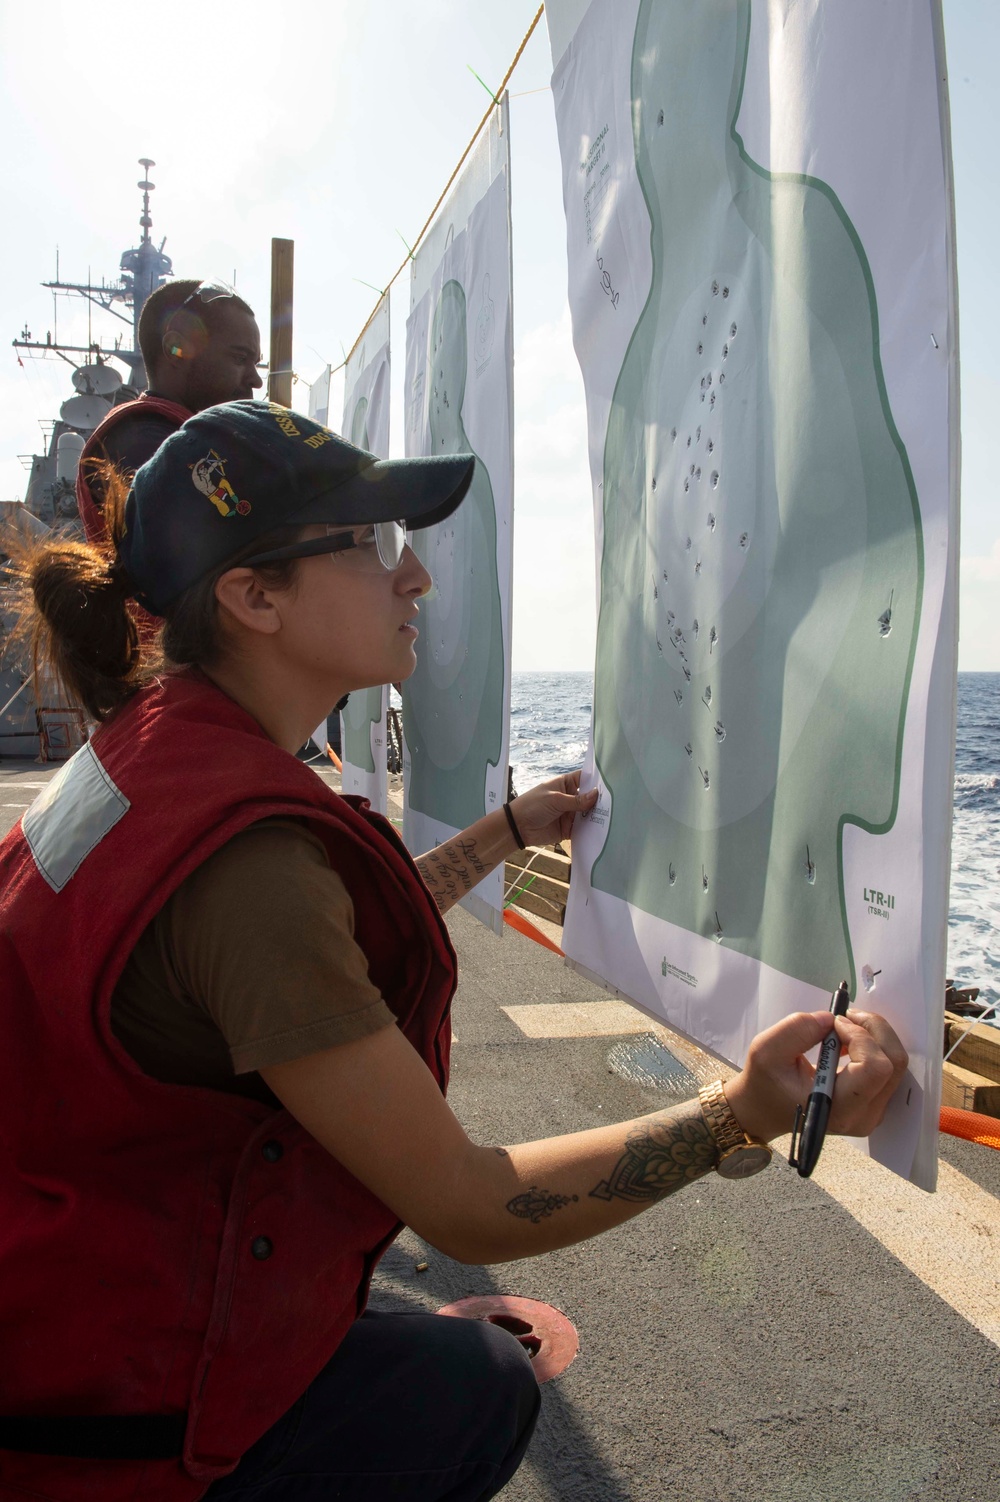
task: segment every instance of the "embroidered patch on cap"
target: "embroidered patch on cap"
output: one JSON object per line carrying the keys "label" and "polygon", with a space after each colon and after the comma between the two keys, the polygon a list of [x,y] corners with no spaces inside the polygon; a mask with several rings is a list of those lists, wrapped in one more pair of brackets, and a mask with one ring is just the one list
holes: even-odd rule
{"label": "embroidered patch on cap", "polygon": [[40,874],[56,893],[63,889],[88,855],[130,809],[130,802],[110,778],[89,743],[74,755],[35,800],[21,820],[22,830]]}
{"label": "embroidered patch on cap", "polygon": [[248,514],[252,508],[248,501],[238,498],[232,486],[225,476],[225,460],[213,449],[190,466],[194,486],[209,499],[223,517]]}

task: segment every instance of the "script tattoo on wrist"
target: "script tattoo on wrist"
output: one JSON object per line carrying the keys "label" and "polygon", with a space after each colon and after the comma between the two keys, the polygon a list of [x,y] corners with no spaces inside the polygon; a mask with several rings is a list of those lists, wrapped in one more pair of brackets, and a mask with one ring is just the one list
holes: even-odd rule
{"label": "script tattoo on wrist", "polygon": [[540,1190],[533,1186],[531,1190],[514,1197],[505,1207],[510,1213],[520,1218],[529,1219],[534,1225],[567,1205],[578,1201],[578,1195],[564,1196],[545,1190]]}
{"label": "script tattoo on wrist", "polygon": [[633,1128],[626,1137],[626,1149],[608,1176],[590,1191],[590,1196],[607,1201],[619,1199],[635,1204],[650,1204],[711,1171],[718,1161],[718,1149],[707,1125],[699,1112],[698,1117],[671,1115],[659,1121],[645,1122]]}

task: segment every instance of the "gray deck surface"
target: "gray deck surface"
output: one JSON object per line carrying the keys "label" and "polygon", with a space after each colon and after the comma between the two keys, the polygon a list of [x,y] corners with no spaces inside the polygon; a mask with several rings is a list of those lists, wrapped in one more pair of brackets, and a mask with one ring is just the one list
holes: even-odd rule
{"label": "gray deck surface", "polygon": [[[580,1355],[564,1374],[544,1387],[541,1422],[525,1463],[502,1495],[508,1502],[869,1502],[916,1498],[947,1502],[996,1502],[1000,1495],[1000,1353],[820,1189],[781,1164],[743,1184],[726,1184],[714,1174],[600,1239],[535,1259],[482,1269],[453,1263],[407,1231],[384,1259],[373,1292],[373,1307],[433,1309],[463,1296],[493,1291],[540,1299],[561,1308],[579,1329]],[[609,1038],[534,1040],[523,1037],[500,1006],[602,999],[605,995],[542,948],[512,934],[498,940],[460,909],[448,921],[461,964],[450,1102],[475,1141],[501,1143],[534,1138],[646,1113],[665,1103],[655,1091],[639,1090],[608,1070]],[[1000,1190],[1000,1153],[942,1137],[942,1155],[995,1194]]]}
{"label": "gray deck surface", "polygon": [[[997,1502],[1000,1497],[1000,1352],[819,1188],[778,1163],[756,1179],[731,1186],[713,1175],[600,1239],[544,1257],[497,1267],[468,1267],[452,1262],[406,1232],[386,1256],[373,1284],[373,1307],[434,1309],[465,1295],[496,1291],[545,1300],[565,1311],[580,1332],[580,1354],[567,1372],[544,1387],[541,1421],[527,1459],[502,1496],[509,1502],[779,1502]],[[667,1101],[608,1071],[608,1037],[531,1040],[500,1010],[501,1006],[599,1000],[603,994],[540,947],[509,933],[500,941],[460,909],[448,919],[461,964],[450,1102],[472,1136],[481,1143],[526,1140],[649,1112]],[[9,827],[57,768],[0,761],[0,831]],[[1000,1153],[942,1137],[942,1157],[994,1196],[1000,1196]]]}

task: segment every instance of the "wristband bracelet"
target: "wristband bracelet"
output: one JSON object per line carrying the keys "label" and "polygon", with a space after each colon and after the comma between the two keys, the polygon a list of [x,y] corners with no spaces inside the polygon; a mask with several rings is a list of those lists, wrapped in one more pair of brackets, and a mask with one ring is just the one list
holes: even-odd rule
{"label": "wristband bracelet", "polygon": [[502,807],[512,834],[519,849],[523,850],[527,847],[520,834],[513,816],[509,803],[505,802]]}

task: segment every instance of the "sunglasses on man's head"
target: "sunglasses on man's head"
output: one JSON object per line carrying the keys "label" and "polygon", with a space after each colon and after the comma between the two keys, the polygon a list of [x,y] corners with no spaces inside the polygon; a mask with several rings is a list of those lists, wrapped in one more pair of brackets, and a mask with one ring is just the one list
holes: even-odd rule
{"label": "sunglasses on man's head", "polygon": [[222,299],[237,298],[238,294],[233,286],[220,281],[202,281],[195,289],[182,303],[179,307],[185,307],[197,300],[203,303],[208,304]]}
{"label": "sunglasses on man's head", "polygon": [[369,559],[386,571],[393,572],[401,565],[406,541],[405,523],[401,521],[384,521],[350,528],[327,527],[327,536],[292,543],[242,560],[240,566],[251,567],[298,558],[358,549],[358,560]]}

